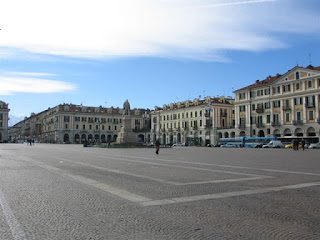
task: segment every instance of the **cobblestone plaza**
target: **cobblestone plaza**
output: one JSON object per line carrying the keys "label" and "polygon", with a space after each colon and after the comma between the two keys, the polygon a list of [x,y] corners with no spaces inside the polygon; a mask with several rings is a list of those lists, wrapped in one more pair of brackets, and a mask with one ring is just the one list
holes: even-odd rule
{"label": "cobblestone plaza", "polygon": [[287,149],[236,149],[181,147],[161,149],[160,154],[156,156],[153,149],[118,149],[84,148],[79,145],[60,145],[38,144],[31,146],[24,144],[0,144],[0,239],[138,239],[303,239],[320,239],[320,163],[318,150],[295,151]]}

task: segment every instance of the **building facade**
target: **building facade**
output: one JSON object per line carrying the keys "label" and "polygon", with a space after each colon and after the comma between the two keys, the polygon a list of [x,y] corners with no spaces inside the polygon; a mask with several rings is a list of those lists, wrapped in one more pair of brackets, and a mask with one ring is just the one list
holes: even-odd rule
{"label": "building facade", "polygon": [[271,76],[262,81],[257,81],[253,84],[235,91],[235,130],[236,136],[250,136],[254,137],[273,136],[282,137],[289,136],[306,137],[319,136],[320,130],[319,108],[320,98],[320,67],[314,67],[310,65],[305,68],[297,66],[290,70],[286,73],[281,75]]}
{"label": "building facade", "polygon": [[8,108],[8,104],[2,101],[0,101],[0,143],[9,141],[8,140],[8,129],[9,113],[10,109]]}
{"label": "building facade", "polygon": [[178,142],[184,143],[187,145],[196,145],[203,146],[209,144],[216,144],[218,137],[218,130],[222,128],[227,129],[232,129],[234,125],[233,99],[230,97],[227,98],[223,97],[217,97],[215,98],[207,97],[203,100],[197,99],[190,101],[189,100],[182,102],[174,103],[161,107],[155,107],[155,111],[151,112],[151,136],[154,142],[159,137],[162,144],[172,144]]}
{"label": "building facade", "polygon": [[[123,115],[123,109],[117,108],[91,107],[69,104],[62,104],[44,111],[38,114],[34,114],[13,126],[11,132],[11,137],[13,141],[17,139],[35,138],[42,142],[47,143],[104,143],[116,140],[121,127]],[[150,139],[150,115],[150,110],[142,109],[134,109],[130,111],[133,129],[137,136],[137,141],[144,142],[149,138]]]}

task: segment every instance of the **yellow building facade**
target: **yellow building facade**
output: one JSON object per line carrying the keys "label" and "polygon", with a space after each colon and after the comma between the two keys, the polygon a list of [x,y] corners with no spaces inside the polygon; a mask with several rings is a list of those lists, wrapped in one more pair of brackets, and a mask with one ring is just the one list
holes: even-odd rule
{"label": "yellow building facade", "polygon": [[189,145],[196,145],[203,146],[209,144],[215,144],[217,140],[218,129],[232,129],[234,125],[233,99],[230,97],[227,98],[223,97],[217,97],[215,98],[207,97],[203,100],[197,99],[190,101],[188,100],[183,102],[173,103],[165,105],[161,108],[156,106],[155,111],[151,113],[151,136],[154,142],[159,137],[162,144],[171,144],[179,142]]}
{"label": "yellow building facade", "polygon": [[319,109],[320,97],[320,67],[314,67],[310,65],[306,68],[297,66],[290,70],[286,73],[281,75],[271,76],[262,81],[257,81],[253,84],[235,91],[235,126],[236,136],[254,136],[261,137],[266,136],[287,137],[291,136],[302,137],[319,137],[320,129]]}

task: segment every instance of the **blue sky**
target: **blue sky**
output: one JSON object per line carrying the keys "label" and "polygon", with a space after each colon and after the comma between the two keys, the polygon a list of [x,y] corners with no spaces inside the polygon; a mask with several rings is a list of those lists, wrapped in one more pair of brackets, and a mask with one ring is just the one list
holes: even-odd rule
{"label": "blue sky", "polygon": [[232,91],[277,73],[284,73],[296,65],[307,66],[310,62],[316,66],[320,66],[320,2],[316,0],[151,0],[77,0],[62,1],[36,0],[25,1],[11,0],[4,3],[0,11],[0,99],[9,103],[11,119],[14,120],[62,103],[71,103],[91,106],[122,107],[123,102],[128,98],[132,107],[152,109],[156,106],[205,96],[232,95]]}

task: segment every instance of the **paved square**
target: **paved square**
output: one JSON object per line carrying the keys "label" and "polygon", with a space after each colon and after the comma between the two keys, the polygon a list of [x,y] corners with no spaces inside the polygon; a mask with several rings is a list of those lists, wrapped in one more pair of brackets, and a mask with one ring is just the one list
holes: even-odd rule
{"label": "paved square", "polygon": [[0,239],[320,239],[320,159],[318,150],[295,151],[284,149],[232,149],[180,147],[168,149],[161,149],[159,155],[155,155],[154,149],[114,149],[84,148],[78,145],[52,145],[38,144],[31,146],[21,144],[11,145],[1,144],[0,149],[0,221]]}

